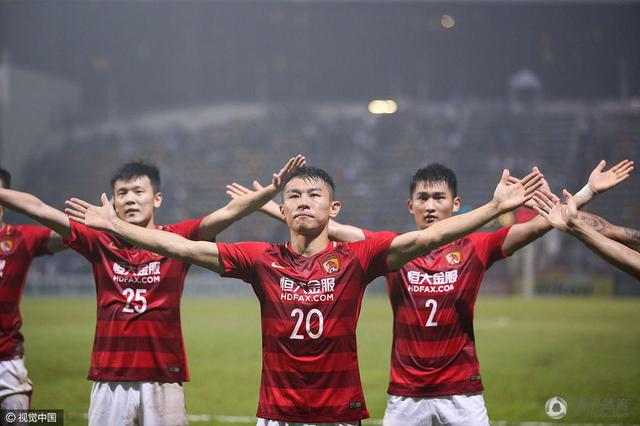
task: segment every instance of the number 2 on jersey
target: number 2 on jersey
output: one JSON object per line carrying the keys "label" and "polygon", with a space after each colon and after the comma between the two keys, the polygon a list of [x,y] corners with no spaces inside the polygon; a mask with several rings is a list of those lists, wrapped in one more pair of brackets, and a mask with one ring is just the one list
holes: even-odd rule
{"label": "number 2 on jersey", "polygon": [[[123,312],[130,313],[135,313],[133,312],[141,313],[145,312],[147,307],[147,302],[144,296],[147,290],[145,289],[135,289],[129,288],[125,288],[122,293],[127,299],[126,305],[123,309]],[[140,302],[132,305],[132,301]]]}
{"label": "number 2 on jersey", "polygon": [[436,300],[432,299],[430,299],[426,301],[426,308],[430,308],[431,310],[427,321],[425,325],[427,327],[435,327],[439,324],[435,321],[433,321],[437,310],[437,304]]}
{"label": "number 2 on jersey", "polygon": [[[322,312],[317,309],[311,309],[306,316],[306,331],[308,336],[313,339],[318,339],[322,335],[324,322]],[[293,331],[290,336],[290,339],[300,340],[304,339],[304,335],[299,333],[301,327],[305,317],[305,315],[302,309],[296,308],[291,313],[291,317],[297,317],[297,322],[295,326]],[[311,328],[311,322],[313,316],[318,316],[318,328],[317,332],[313,332]]]}

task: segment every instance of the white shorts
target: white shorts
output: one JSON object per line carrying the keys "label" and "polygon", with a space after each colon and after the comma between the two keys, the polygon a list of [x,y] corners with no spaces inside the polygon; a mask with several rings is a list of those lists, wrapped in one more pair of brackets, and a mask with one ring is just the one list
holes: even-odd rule
{"label": "white shorts", "polygon": [[179,383],[135,382],[93,382],[88,417],[90,426],[110,426],[114,425],[125,426],[182,426],[188,424],[185,406],[183,386]]}
{"label": "white shorts", "polygon": [[0,361],[0,408],[5,409],[29,409],[30,397],[32,390],[32,384],[28,377],[23,357],[18,359]]}
{"label": "white shorts", "polygon": [[350,422],[333,422],[315,423],[295,422],[291,422],[274,420],[270,420],[259,418],[258,417],[257,426],[360,426],[360,421]]}
{"label": "white shorts", "polygon": [[408,397],[388,395],[387,405],[382,426],[489,426],[489,420],[482,393],[465,394],[436,397]]}

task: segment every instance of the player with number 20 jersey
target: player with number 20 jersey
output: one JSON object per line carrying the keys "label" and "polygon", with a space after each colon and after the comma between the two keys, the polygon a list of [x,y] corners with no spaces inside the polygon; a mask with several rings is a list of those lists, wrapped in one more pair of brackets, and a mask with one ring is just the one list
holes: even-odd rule
{"label": "player with number 20 jersey", "polygon": [[375,278],[389,271],[386,260],[388,247],[393,238],[380,238],[353,243],[341,243],[329,242],[325,249],[310,257],[305,257],[292,250],[289,244],[248,243],[228,244],[217,244],[224,267],[223,276],[239,278],[251,284],[260,302],[262,319],[262,376],[257,417],[268,419],[301,422],[331,422],[354,421],[368,417],[361,385],[357,358],[356,327],[365,286]]}

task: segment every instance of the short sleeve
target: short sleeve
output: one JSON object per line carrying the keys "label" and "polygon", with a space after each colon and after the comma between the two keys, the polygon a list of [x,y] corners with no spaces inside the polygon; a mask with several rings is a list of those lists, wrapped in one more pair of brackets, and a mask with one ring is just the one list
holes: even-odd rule
{"label": "short sleeve", "polygon": [[63,241],[66,246],[76,251],[88,259],[91,259],[95,243],[98,239],[100,232],[87,227],[84,225],[70,220],[71,238],[64,238]]}
{"label": "short sleeve", "polygon": [[196,219],[180,222],[175,224],[167,225],[160,227],[160,229],[170,232],[175,233],[184,237],[191,240],[200,240],[200,225],[204,217]]}
{"label": "short sleeve", "polygon": [[364,240],[352,243],[351,248],[356,255],[365,273],[366,284],[370,282],[377,277],[387,274],[391,271],[388,265],[387,260],[388,251],[391,244],[396,235],[390,232],[376,234],[385,234],[372,238],[368,238]]}
{"label": "short sleeve", "polygon": [[265,250],[271,246],[269,243],[257,242],[244,242],[235,244],[217,243],[220,259],[224,269],[222,277],[238,278],[248,283],[253,283],[254,271],[254,267],[256,260]]}
{"label": "short sleeve", "polygon": [[487,270],[493,263],[506,257],[506,255],[502,249],[504,241],[511,227],[505,227],[493,232],[483,232],[471,234],[469,237],[472,241],[477,255],[485,266]]}
{"label": "short sleeve", "polygon": [[32,257],[43,256],[41,255],[49,254],[48,248],[48,244],[52,231],[46,227],[34,225],[19,226],[28,250]]}
{"label": "short sleeve", "polygon": [[363,233],[364,233],[365,239],[383,238],[390,238],[392,239],[399,235],[399,234],[389,231],[371,231],[367,229],[362,229]]}

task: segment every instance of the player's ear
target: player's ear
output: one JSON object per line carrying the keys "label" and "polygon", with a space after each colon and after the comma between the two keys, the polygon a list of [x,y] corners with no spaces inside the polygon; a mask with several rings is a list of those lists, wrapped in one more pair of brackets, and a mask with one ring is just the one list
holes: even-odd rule
{"label": "player's ear", "polygon": [[414,212],[413,207],[413,202],[412,198],[408,198],[407,201],[407,206],[409,211],[413,216]]}
{"label": "player's ear", "polygon": [[341,202],[336,200],[335,200],[331,202],[330,210],[329,214],[330,218],[335,219],[338,215],[339,212],[341,208]]}
{"label": "player's ear", "polygon": [[279,209],[281,217],[282,220],[286,221],[285,210],[284,203],[280,204],[279,205]]}
{"label": "player's ear", "polygon": [[460,209],[461,205],[461,199],[459,196],[455,196],[453,200],[453,213],[457,213]]}
{"label": "player's ear", "polygon": [[158,208],[161,206],[163,198],[163,196],[162,192],[157,192],[154,194],[153,201],[154,208]]}

